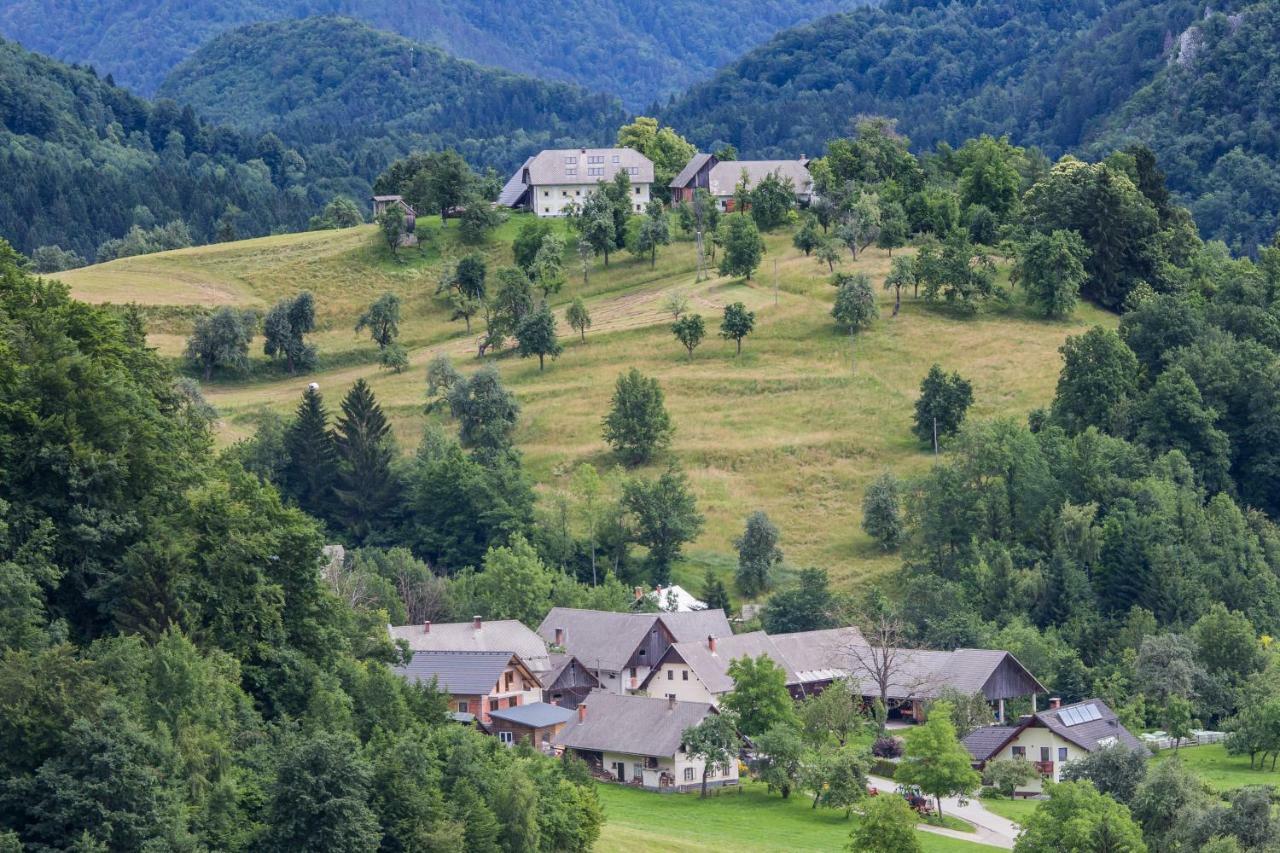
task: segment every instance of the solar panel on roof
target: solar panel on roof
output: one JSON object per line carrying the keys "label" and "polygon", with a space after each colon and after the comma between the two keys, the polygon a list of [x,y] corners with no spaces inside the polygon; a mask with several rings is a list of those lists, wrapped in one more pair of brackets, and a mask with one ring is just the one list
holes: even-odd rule
{"label": "solar panel on roof", "polygon": [[1059,711],[1059,717],[1064,725],[1069,727],[1101,719],[1101,713],[1098,707],[1092,703],[1088,705],[1068,708]]}

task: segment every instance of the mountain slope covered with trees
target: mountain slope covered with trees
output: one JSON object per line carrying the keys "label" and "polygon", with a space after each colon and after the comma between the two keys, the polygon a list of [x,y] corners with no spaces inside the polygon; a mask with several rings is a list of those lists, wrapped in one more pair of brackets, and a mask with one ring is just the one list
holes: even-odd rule
{"label": "mountain slope covered with trees", "polygon": [[68,5],[47,0],[16,0],[0,8],[0,32],[32,48],[67,61],[88,63],[147,94],[156,89],[170,69],[218,34],[251,22],[322,15],[347,15],[370,25],[444,47],[458,56],[548,78],[571,81],[621,96],[633,109],[673,94],[781,30],[860,3],[865,0],[776,0],[763,4],[745,0],[664,0],[575,0],[553,3],[542,0],[399,0],[283,0],[277,4],[253,0],[222,0],[190,4],[156,0],[103,0]]}
{"label": "mountain slope covered with trees", "polygon": [[606,141],[625,116],[613,97],[594,94],[571,84],[547,82],[459,60],[436,48],[374,29],[350,19],[324,17],[253,25],[220,36],[176,68],[160,89],[160,95],[191,106],[208,119],[258,133],[270,131],[302,150],[307,161],[321,163],[330,174],[351,174],[369,182],[389,164],[388,153],[398,156],[416,150],[458,149],[471,163],[509,168],[543,147]]}

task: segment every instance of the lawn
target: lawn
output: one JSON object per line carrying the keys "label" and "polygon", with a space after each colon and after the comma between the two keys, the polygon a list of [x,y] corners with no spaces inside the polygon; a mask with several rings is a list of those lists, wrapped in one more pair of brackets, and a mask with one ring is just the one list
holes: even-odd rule
{"label": "lawn", "polygon": [[[1114,317],[1084,305],[1072,322],[1045,322],[1016,305],[965,319],[927,306],[907,294],[900,317],[890,318],[891,293],[881,292],[882,319],[852,342],[835,328],[829,314],[834,295],[825,266],[793,249],[788,231],[767,235],[768,253],[753,282],[716,278],[695,285],[696,254],[691,242],[681,240],[660,252],[656,268],[625,253],[614,254],[608,268],[597,260],[584,286],[575,257],[566,262],[569,284],[551,300],[559,313],[576,294],[585,298],[594,322],[583,343],[562,327],[564,353],[540,373],[536,362],[508,354],[492,360],[523,406],[516,442],[543,494],[565,487],[570,470],[586,461],[606,469],[614,464],[599,432],[616,377],[632,366],[660,379],[677,430],[668,459],[685,468],[707,525],[674,573],[677,581],[698,590],[707,566],[725,575],[733,569],[732,542],[750,511],[763,508],[779,527],[788,565],[826,567],[839,584],[851,584],[898,565],[859,529],[861,497],[865,486],[886,468],[905,475],[926,471],[933,457],[908,432],[919,382],[934,361],[974,382],[973,417],[1022,417],[1051,401],[1064,339],[1096,323],[1114,325]],[[307,382],[317,381],[334,411],[343,391],[360,376],[370,381],[405,453],[415,448],[425,424],[423,367],[437,353],[447,353],[464,372],[476,366],[474,341],[433,294],[440,274],[469,249],[458,244],[453,223],[442,236],[435,224],[426,253],[406,252],[403,264],[391,261],[371,226],[253,240],[119,261],[63,275],[78,296],[98,301],[145,301],[152,305],[237,304],[260,308],[306,287],[316,294],[321,328],[314,339],[323,357],[320,372],[292,378],[264,369],[249,379],[213,382],[204,392],[223,415],[219,438],[224,444],[251,433],[255,411],[291,412]],[[352,331],[358,311],[385,289],[401,294],[405,306],[400,339],[410,350],[412,368],[398,376],[379,369],[374,346]],[[708,336],[691,361],[672,336],[664,301],[678,290],[707,321]],[[724,304],[741,300],[756,313],[756,328],[735,358],[733,344],[716,336]],[[887,253],[872,248],[841,268],[868,273],[878,285],[890,266]],[[510,242],[522,218],[513,217],[485,250],[492,268],[511,261]],[[180,324],[157,326],[150,342],[166,355],[179,355],[186,331]]]}
{"label": "lawn", "polygon": [[[740,791],[730,790],[702,801],[696,794],[680,795],[646,792],[614,785],[599,785],[598,791],[608,817],[596,850],[602,853],[620,853],[642,849],[656,853],[682,853],[712,849],[761,851],[828,851],[842,849],[848,842],[853,819],[845,819],[843,812],[826,809],[812,810],[808,799],[794,794],[789,801],[768,793],[759,783],[746,783]],[[975,853],[996,848],[919,832],[924,850],[930,853]]]}
{"label": "lawn", "polygon": [[1024,820],[1037,808],[1041,801],[1030,799],[1016,799],[990,798],[984,797],[980,802],[988,811],[1019,824]]}
{"label": "lawn", "polygon": [[[1219,743],[1184,747],[1177,751],[1176,757],[1212,788],[1221,792],[1252,785],[1270,785],[1280,787],[1280,771],[1250,769],[1248,756],[1228,756],[1224,745]],[[1174,750],[1161,750],[1153,760],[1157,761],[1174,760]]]}

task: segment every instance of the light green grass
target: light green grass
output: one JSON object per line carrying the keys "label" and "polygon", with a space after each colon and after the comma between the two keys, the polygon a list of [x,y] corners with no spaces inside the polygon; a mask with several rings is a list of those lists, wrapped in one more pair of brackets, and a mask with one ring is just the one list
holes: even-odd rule
{"label": "light green grass", "polygon": [[981,803],[987,810],[1008,820],[1021,824],[1038,806],[1040,801],[1029,799],[1015,799],[993,798],[983,797]]}
{"label": "light green grass", "polygon": [[[699,589],[707,565],[724,574],[733,570],[732,542],[750,511],[763,508],[780,528],[786,561],[793,567],[822,566],[844,587],[898,565],[898,556],[881,552],[860,529],[860,500],[865,486],[887,468],[905,476],[926,471],[933,457],[908,432],[919,383],[934,361],[971,379],[976,392],[971,417],[1022,417],[1052,400],[1063,340],[1095,323],[1114,325],[1114,317],[1084,305],[1072,322],[1046,323],[1017,306],[966,320],[906,297],[901,316],[890,319],[891,293],[881,291],[882,319],[855,341],[853,365],[849,338],[836,330],[829,314],[834,295],[826,267],[792,249],[789,232],[767,235],[768,253],[754,280],[695,282],[696,257],[692,242],[678,242],[660,252],[656,269],[624,252],[614,255],[607,269],[597,260],[584,287],[574,257],[567,260],[569,285],[551,301],[559,313],[576,294],[586,299],[594,321],[584,344],[562,328],[565,353],[540,373],[535,362],[507,354],[492,360],[519,398],[523,411],[515,440],[542,492],[562,487],[577,464],[614,465],[599,432],[616,377],[633,366],[661,381],[676,428],[671,454],[651,470],[674,460],[686,470],[707,525],[674,573],[677,581]],[[327,369],[297,378],[266,371],[253,380],[212,383],[205,392],[223,416],[219,440],[226,443],[249,434],[252,413],[264,408],[291,412],[307,382],[318,381],[332,408],[357,377],[369,379],[406,453],[416,445],[424,425],[424,366],[436,352],[449,353],[464,372],[477,366],[474,340],[433,295],[440,273],[469,249],[458,244],[453,222],[441,236],[437,221],[427,254],[408,252],[404,263],[392,262],[371,226],[198,248],[90,267],[64,276],[80,297],[117,303],[145,297],[153,304],[227,300],[260,308],[305,288],[316,294],[322,330],[314,337]],[[351,330],[361,308],[387,288],[404,297],[403,343],[410,349],[412,368],[399,376],[378,369],[374,346]],[[707,321],[708,337],[691,362],[673,337],[663,304],[672,291],[684,292]],[[743,300],[758,316],[740,357],[717,334],[724,304]],[[872,248],[841,269],[868,273],[878,287],[889,267],[888,255]],[[485,250],[492,266],[511,262],[510,240],[523,220],[514,216]],[[183,333],[153,334],[150,342],[168,356],[181,353]]]}
{"label": "light green grass", "polygon": [[[613,785],[599,785],[598,791],[606,812],[606,823],[596,850],[600,853],[620,853],[643,850],[653,853],[681,853],[710,850],[746,850],[773,853],[788,851],[828,851],[844,849],[857,816],[847,820],[841,810],[811,809],[809,799],[795,794],[788,800],[767,793],[762,785],[747,782],[740,791],[731,789],[702,801],[696,794],[659,794]],[[997,848],[952,839],[920,831],[918,835],[927,853],[977,853]]]}
{"label": "light green grass", "polygon": [[[1207,744],[1180,748],[1176,754],[1176,758],[1212,788],[1220,792],[1253,785],[1270,785],[1280,787],[1280,771],[1250,769],[1248,756],[1228,756],[1224,744]],[[1175,760],[1175,754],[1172,750],[1161,750],[1153,760],[1158,761]]]}

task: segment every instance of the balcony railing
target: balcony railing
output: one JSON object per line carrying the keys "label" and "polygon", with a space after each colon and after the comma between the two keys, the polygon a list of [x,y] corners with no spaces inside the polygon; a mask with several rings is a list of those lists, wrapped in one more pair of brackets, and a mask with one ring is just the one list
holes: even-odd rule
{"label": "balcony railing", "polygon": [[1034,763],[1036,771],[1045,776],[1052,776],[1054,772],[1054,761],[1039,761]]}

